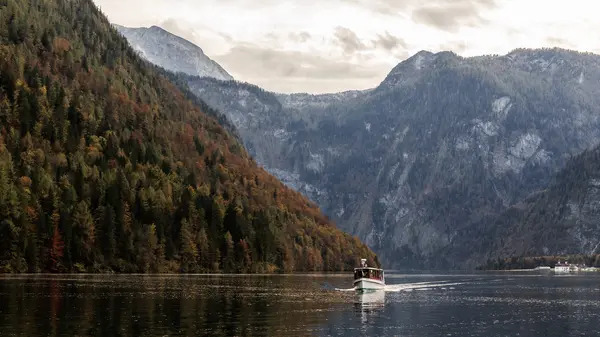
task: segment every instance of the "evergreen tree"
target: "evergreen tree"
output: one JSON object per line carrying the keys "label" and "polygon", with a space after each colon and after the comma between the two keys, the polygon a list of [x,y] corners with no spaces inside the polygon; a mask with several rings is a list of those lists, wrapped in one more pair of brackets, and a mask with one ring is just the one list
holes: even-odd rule
{"label": "evergreen tree", "polygon": [[[8,0],[0,3],[0,272],[50,271],[55,272],[86,271],[91,272],[116,271],[120,272],[283,271],[318,268],[310,264],[301,264],[303,248],[291,244],[299,231],[312,238],[319,250],[325,246],[323,238],[335,233],[341,237],[335,259],[349,268],[357,263],[357,257],[346,252],[362,250],[373,265],[377,257],[362,244],[343,234],[324,218],[316,206],[298,193],[288,189],[256,164],[247,154],[230,124],[222,115],[195,97],[178,77],[141,59],[90,0],[20,1]],[[279,258],[281,247],[285,247],[284,258]]]}

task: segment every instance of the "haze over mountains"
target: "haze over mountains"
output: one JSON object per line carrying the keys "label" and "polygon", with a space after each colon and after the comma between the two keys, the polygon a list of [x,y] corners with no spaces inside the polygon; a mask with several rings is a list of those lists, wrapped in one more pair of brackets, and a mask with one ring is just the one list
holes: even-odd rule
{"label": "haze over mountains", "polygon": [[[190,75],[187,82],[194,93],[227,115],[238,129],[246,146],[259,163],[288,185],[310,197],[345,230],[365,240],[379,255],[386,267],[437,268],[473,267],[496,255],[582,253],[597,252],[600,235],[595,219],[597,213],[596,172],[578,167],[595,163],[597,157],[588,155],[571,162],[572,157],[600,143],[600,56],[559,49],[519,49],[505,55],[464,58],[450,52],[433,53],[422,51],[397,65],[379,86],[370,90],[321,95],[271,93],[249,84]],[[555,205],[561,210],[554,214],[544,204]],[[570,173],[557,174],[566,164]]]}

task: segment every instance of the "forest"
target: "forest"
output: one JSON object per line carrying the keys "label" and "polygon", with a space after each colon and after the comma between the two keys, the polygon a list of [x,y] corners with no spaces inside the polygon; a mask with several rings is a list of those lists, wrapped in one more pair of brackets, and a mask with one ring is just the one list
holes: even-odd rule
{"label": "forest", "polygon": [[370,265],[380,266],[376,255],[357,238],[342,232],[310,201],[272,177],[250,157],[222,116],[191,96],[182,82],[140,58],[91,0],[0,0],[0,273],[43,272],[144,273],[346,271],[356,266],[360,258],[367,258]]}

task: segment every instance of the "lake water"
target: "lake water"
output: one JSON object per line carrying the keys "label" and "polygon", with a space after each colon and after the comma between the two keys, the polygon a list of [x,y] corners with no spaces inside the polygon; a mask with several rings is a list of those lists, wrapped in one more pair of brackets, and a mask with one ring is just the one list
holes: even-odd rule
{"label": "lake water", "polygon": [[480,273],[456,275],[407,275],[388,272],[385,280],[390,285],[386,291],[360,295],[348,290],[352,280],[352,274],[263,276],[249,275],[178,275],[160,276],[34,275],[0,276],[0,336],[420,336],[600,336],[600,274],[561,275],[525,273]]}

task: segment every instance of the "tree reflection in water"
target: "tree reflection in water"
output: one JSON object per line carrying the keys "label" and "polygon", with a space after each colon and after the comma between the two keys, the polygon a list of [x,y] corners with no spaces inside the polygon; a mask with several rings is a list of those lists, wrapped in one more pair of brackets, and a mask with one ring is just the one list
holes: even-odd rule
{"label": "tree reflection in water", "polygon": [[292,336],[311,335],[310,329],[323,324],[337,316],[336,312],[352,303],[352,294],[322,290],[314,285],[318,283],[309,277],[265,276],[157,276],[39,275],[0,278],[0,335],[47,336],[157,336],[172,335],[195,336],[253,336],[257,335]]}

